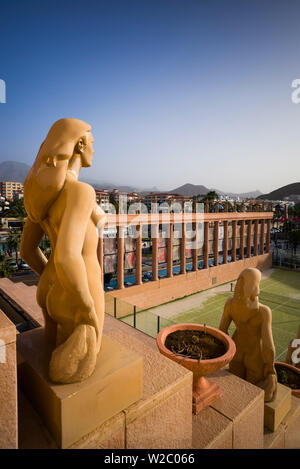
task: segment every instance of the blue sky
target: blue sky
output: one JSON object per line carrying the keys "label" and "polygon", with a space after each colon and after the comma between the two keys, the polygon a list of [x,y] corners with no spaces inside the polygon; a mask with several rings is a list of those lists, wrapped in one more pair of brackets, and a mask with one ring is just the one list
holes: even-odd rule
{"label": "blue sky", "polygon": [[0,105],[0,132],[1,138],[0,161],[13,160],[31,164],[42,141],[53,122],[62,117],[77,117],[91,124],[95,140],[95,154],[92,168],[83,171],[83,177],[114,183],[148,187],[156,186],[162,190],[172,189],[187,182],[204,185],[226,191],[241,192],[258,189],[264,192],[300,180],[300,104],[291,103],[292,81],[300,76],[300,2],[296,0],[283,1],[269,0],[117,0],[97,1],[11,0],[0,4],[0,78],[5,80],[7,88],[7,103]]}

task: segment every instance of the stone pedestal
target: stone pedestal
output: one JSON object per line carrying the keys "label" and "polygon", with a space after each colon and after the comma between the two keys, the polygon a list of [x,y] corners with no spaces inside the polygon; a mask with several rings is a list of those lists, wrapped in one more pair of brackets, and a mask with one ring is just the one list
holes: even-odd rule
{"label": "stone pedestal", "polygon": [[[232,422],[232,449],[259,449],[263,448],[263,423],[264,393],[261,389],[223,369],[208,376],[207,379],[212,381],[219,385],[222,391],[222,395],[214,402],[209,407],[225,417]],[[199,415],[201,420],[201,411]]]}
{"label": "stone pedestal", "polygon": [[283,420],[282,425],[284,429],[285,435],[285,449],[300,449],[300,399],[295,397],[292,394],[291,401],[291,408],[289,412]]}
{"label": "stone pedestal", "polygon": [[299,432],[300,424],[300,400],[292,395],[291,398],[291,408],[287,415],[282,421],[275,432],[271,432],[269,429],[265,428],[264,435],[264,449],[300,449],[300,430]]}
{"label": "stone pedestal", "polygon": [[193,400],[192,398],[193,406],[193,414],[197,415],[203,409],[213,403],[216,399],[222,395],[222,391],[220,387],[216,383],[209,381],[203,376],[201,382],[202,387],[201,392],[193,391]]}
{"label": "stone pedestal", "polygon": [[291,408],[291,389],[279,383],[277,385],[277,394],[275,399],[271,402],[265,403],[264,410],[264,426],[273,432],[277,430],[278,427]]}
{"label": "stone pedestal", "polygon": [[193,449],[232,449],[233,445],[233,422],[225,416],[210,407],[206,407],[197,416],[193,414]]}
{"label": "stone pedestal", "polygon": [[284,449],[285,447],[285,434],[284,429],[282,423],[275,432],[272,431],[265,427],[264,430],[264,449]]}
{"label": "stone pedestal", "polygon": [[4,314],[0,309],[0,449],[16,449],[18,445],[17,416],[17,388],[16,365],[16,329],[14,325]]}
{"label": "stone pedestal", "polygon": [[19,335],[17,343],[18,351],[23,360],[18,369],[19,384],[40,415],[59,447],[64,448],[69,447],[85,435],[140,399],[142,395],[142,358],[137,354],[123,347],[117,342],[107,336],[103,336],[101,348],[94,373],[86,380],[81,383],[67,384],[53,384],[48,377],[48,366],[51,353],[51,349],[45,345],[43,327]]}
{"label": "stone pedestal", "polygon": [[[117,341],[121,347],[143,357],[143,391],[141,399],[124,409],[116,415],[97,427],[68,447],[72,449],[78,448],[95,449],[103,448],[110,449],[137,449],[141,448],[154,449],[171,449],[192,448],[192,373],[163,356],[158,352],[155,340],[122,322],[106,315],[104,323],[104,331],[113,341]],[[45,449],[52,448],[57,446],[50,434],[26,397],[20,392],[19,420],[20,424],[20,448],[25,449],[43,448]]]}

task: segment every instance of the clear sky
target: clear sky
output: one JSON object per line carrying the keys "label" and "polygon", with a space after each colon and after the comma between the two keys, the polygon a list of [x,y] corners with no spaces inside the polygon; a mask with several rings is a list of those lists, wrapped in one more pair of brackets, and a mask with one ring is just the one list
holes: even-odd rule
{"label": "clear sky", "polygon": [[0,105],[0,161],[13,160],[31,164],[43,139],[53,122],[62,117],[77,117],[91,124],[95,140],[95,154],[92,168],[84,171],[84,177],[117,184],[125,184],[169,190],[187,182],[228,191],[241,192],[258,189],[265,192],[300,180],[300,104],[291,103],[292,81],[300,77],[300,1],[295,0],[89,0],[38,0],[0,0],[0,78],[6,81],[8,102]]}

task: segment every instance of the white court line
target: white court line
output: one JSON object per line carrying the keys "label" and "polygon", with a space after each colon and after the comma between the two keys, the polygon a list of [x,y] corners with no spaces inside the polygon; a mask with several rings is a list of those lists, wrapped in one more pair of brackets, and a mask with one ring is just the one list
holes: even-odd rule
{"label": "white court line", "polygon": [[[208,311],[200,313],[200,315],[201,320],[207,316],[211,314],[216,313],[219,309],[220,308],[215,308],[215,309]],[[282,329],[281,327],[277,326],[273,322],[272,324],[272,328],[276,329],[281,331],[281,333],[288,334],[290,334]],[[284,303],[281,304],[274,308],[272,308],[272,312],[283,304],[286,304]],[[195,315],[192,316],[196,318],[199,316],[199,313],[198,316],[196,311],[195,310]],[[180,313],[178,316],[185,313]],[[223,314],[223,311],[220,313]],[[187,312],[186,312],[187,315],[189,313]]]}
{"label": "white court line", "polygon": [[[262,280],[265,281],[263,282],[268,281],[268,285],[266,285],[266,287],[261,289],[261,291],[265,291],[270,287],[274,288],[273,287],[274,283],[278,284],[279,283],[283,283],[278,280],[272,280],[271,278],[269,279]],[[294,289],[296,290],[298,290],[294,287],[289,287]],[[294,297],[289,297],[292,298]]]}
{"label": "white court line", "polygon": [[[194,312],[195,309],[196,311],[198,307],[196,306],[193,307],[187,310],[184,310],[175,314],[172,316],[168,316],[169,318],[178,316],[184,314],[188,314]],[[219,298],[215,300],[211,302],[211,303],[209,306],[205,307],[205,304],[199,305],[199,308],[202,309],[203,307],[208,308],[213,305],[219,301],[220,301],[220,298]],[[163,316],[161,313],[161,312],[158,314],[150,309],[147,311],[151,312],[149,311],[153,312],[153,314],[161,315],[163,318]],[[167,308],[169,305],[170,304],[165,304],[167,305],[162,305],[161,308],[164,306]],[[205,301],[209,301],[210,298],[213,298],[213,296],[209,298]],[[212,310],[208,309],[210,310],[206,312],[214,311],[214,309]],[[159,306],[152,309],[160,308]],[[231,292],[224,292],[226,294]],[[221,292],[220,295],[222,294]]]}
{"label": "white court line", "polygon": [[[201,317],[201,318],[213,313],[218,311],[219,309],[220,308],[215,308],[215,309],[204,312],[197,312],[200,313]],[[180,312],[180,316],[182,314],[188,314],[188,312],[183,313],[185,312],[181,313]],[[223,313],[223,309],[221,313],[222,315]],[[197,313],[195,310],[195,314]]]}
{"label": "white court line", "polygon": [[287,348],[277,356],[275,358],[276,361],[281,361],[279,359],[282,355],[286,355],[286,354],[288,350],[288,348]]}
{"label": "white court line", "polygon": [[[207,316],[208,314],[212,314],[218,310],[218,308],[214,308],[211,310],[211,306],[215,305],[221,298],[217,298],[210,303],[206,308],[205,302],[213,298],[223,294],[234,293],[230,291],[217,292],[209,297],[205,300],[204,304],[200,305],[200,309],[204,309],[209,308],[206,312],[200,312],[201,316]],[[165,319],[169,319],[186,314],[191,314],[193,313],[197,314],[197,305],[196,307],[181,311],[173,316],[169,315]],[[267,291],[269,288],[273,288],[272,285],[280,283],[280,280],[273,280],[269,277],[262,281],[269,283],[266,287],[261,289],[261,292],[272,293]],[[292,297],[287,297],[290,299],[285,302],[279,304],[273,308],[271,308],[273,311],[288,303]],[[160,315],[164,317],[161,313],[159,314],[154,312],[154,314]],[[184,298],[180,301],[184,302]],[[204,292],[208,290],[202,291]],[[218,288],[220,287],[215,287]]]}
{"label": "white court line", "polygon": [[272,329],[276,330],[277,331],[281,331],[279,332],[283,335],[289,336],[289,338],[291,334],[292,336],[292,332],[288,332],[284,330],[282,330],[282,328],[278,326],[275,326],[273,323],[272,325]]}
{"label": "white court line", "polygon": [[[206,316],[206,315],[211,314],[217,311],[220,308],[214,308],[214,309],[204,312],[199,312],[201,315]],[[281,303],[277,306],[271,309],[273,311],[286,304],[290,301],[288,300],[287,302]],[[178,314],[178,316],[184,314],[188,314],[193,312],[193,308],[192,310],[186,311]],[[205,306],[202,305],[202,309],[204,307],[205,309]],[[217,303],[215,302],[219,300],[217,300],[212,303]],[[195,315],[197,312],[198,311],[195,311]]]}

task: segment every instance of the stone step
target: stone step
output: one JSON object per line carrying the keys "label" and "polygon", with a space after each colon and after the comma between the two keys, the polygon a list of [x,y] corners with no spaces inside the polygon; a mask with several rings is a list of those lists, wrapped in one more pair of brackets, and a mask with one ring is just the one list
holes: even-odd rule
{"label": "stone step", "polygon": [[[223,395],[196,416],[192,414],[192,381],[190,372],[159,354],[155,340],[135,329],[105,314],[104,333],[128,348],[143,356],[143,392],[142,399],[94,430],[72,446],[74,448],[150,448],[192,448],[196,449],[251,448],[275,448],[292,447],[300,448],[300,400],[292,396],[292,409],[275,432],[271,432],[263,427],[264,411],[263,390],[233,375],[228,370],[221,370],[207,377],[220,385]],[[46,433],[41,420],[26,403],[26,417],[24,414],[23,403],[20,407],[20,448],[52,448],[53,442]],[[170,428],[175,429],[171,433]]]}
{"label": "stone step", "polygon": [[22,282],[16,283],[6,278],[2,278],[4,279],[0,279],[0,290],[6,295],[12,299],[17,305],[20,308],[25,312],[27,316],[39,325],[44,325],[44,320],[41,308],[39,306],[36,301],[36,289],[26,285]]}
{"label": "stone step", "polygon": [[263,449],[264,392],[259,388],[237,377],[224,369],[207,376],[208,380],[215,382],[222,389],[222,395],[217,399],[208,407],[195,416],[193,421],[194,427],[192,431],[198,433],[193,435],[194,448],[225,448],[230,447],[234,449]]}
{"label": "stone step", "polygon": [[291,409],[291,389],[279,383],[277,385],[277,391],[275,399],[271,402],[266,402],[264,410],[264,425],[270,430],[274,432],[275,431]]}
{"label": "stone step", "polygon": [[264,431],[264,449],[300,449],[300,399],[293,396],[291,398],[291,408],[289,412],[283,420],[275,432],[271,432],[269,429],[265,428]]}
{"label": "stone step", "polygon": [[197,415],[193,415],[193,449],[232,449],[233,431],[233,422],[229,419],[216,411],[210,407],[206,407]]}

